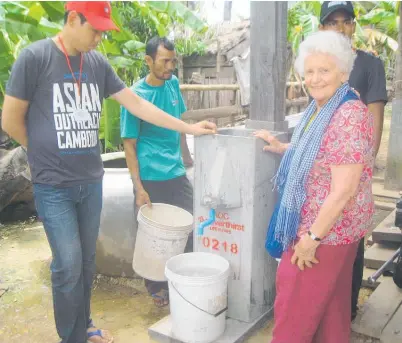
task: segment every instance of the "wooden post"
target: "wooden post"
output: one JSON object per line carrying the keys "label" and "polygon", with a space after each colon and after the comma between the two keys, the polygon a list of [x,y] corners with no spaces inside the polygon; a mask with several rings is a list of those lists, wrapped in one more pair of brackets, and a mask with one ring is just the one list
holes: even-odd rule
{"label": "wooden post", "polygon": [[392,103],[392,115],[390,131],[387,162],[385,180],[384,185],[386,189],[402,190],[402,110],[402,6],[399,6],[399,27],[398,44],[395,79],[394,85],[395,93],[395,97]]}
{"label": "wooden post", "polygon": [[182,84],[184,81],[184,71],[183,56],[179,55],[180,56],[177,56],[179,64],[178,67],[178,74],[179,84]]}
{"label": "wooden post", "polygon": [[187,6],[190,10],[195,11],[197,6],[197,1],[187,1]]}
{"label": "wooden post", "polygon": [[246,123],[246,127],[254,129],[265,128],[269,130],[282,131],[287,132],[287,123],[285,119],[286,108],[285,103],[286,68],[287,52],[287,2],[271,1],[273,2],[255,1],[250,1],[250,17],[251,27],[250,36],[250,88],[251,106],[250,119]]}
{"label": "wooden post", "polygon": [[232,1],[225,1],[224,4],[224,21],[230,21],[231,19],[232,3]]}
{"label": "wooden post", "polygon": [[[231,101],[231,105],[235,105],[237,101],[237,90],[234,90],[233,92],[233,96]],[[237,76],[235,68],[233,68],[233,83],[236,84],[237,82]]]}
{"label": "wooden post", "polygon": [[217,53],[216,57],[217,55],[216,66],[216,70],[217,74],[219,74],[221,70],[220,71],[221,63],[221,58],[220,41],[218,37],[217,39]]}

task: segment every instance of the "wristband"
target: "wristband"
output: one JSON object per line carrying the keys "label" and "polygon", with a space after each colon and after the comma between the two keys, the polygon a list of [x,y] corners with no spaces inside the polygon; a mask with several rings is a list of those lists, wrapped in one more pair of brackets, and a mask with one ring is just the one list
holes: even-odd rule
{"label": "wristband", "polygon": [[315,235],[315,234],[310,231],[308,231],[308,235],[315,241],[320,242],[321,240],[320,238]]}

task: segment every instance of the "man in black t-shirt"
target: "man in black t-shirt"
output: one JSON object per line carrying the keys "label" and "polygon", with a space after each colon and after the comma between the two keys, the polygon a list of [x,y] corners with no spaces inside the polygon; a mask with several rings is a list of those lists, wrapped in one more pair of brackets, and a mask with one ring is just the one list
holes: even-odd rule
{"label": "man in black t-shirt", "polygon": [[[373,55],[357,49],[357,55],[354,66],[349,78],[349,85],[359,92],[361,99],[367,106],[369,110],[373,115],[374,121],[374,136],[375,142],[374,151],[376,157],[381,141],[383,127],[384,109],[387,99],[386,82],[384,66],[381,60]],[[333,30],[343,34],[351,39],[355,31],[355,15],[353,6],[350,1],[326,1],[322,3],[320,19],[320,30]],[[352,320],[356,317],[358,296],[362,281],[364,264],[364,239],[362,239],[359,246],[353,270],[352,299]]]}

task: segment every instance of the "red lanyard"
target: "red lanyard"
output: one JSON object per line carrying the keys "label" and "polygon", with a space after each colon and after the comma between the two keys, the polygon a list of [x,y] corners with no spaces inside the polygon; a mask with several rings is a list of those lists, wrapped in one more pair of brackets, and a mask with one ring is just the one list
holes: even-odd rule
{"label": "red lanyard", "polygon": [[63,50],[64,55],[65,55],[68,66],[72,76],[74,80],[77,85],[78,89],[78,94],[81,99],[80,89],[81,87],[82,70],[83,68],[83,55],[84,54],[80,53],[80,63],[79,80],[76,79],[73,71],[71,65],[70,60],[65,47],[62,40],[60,36],[58,36],[59,40],[60,43]]}

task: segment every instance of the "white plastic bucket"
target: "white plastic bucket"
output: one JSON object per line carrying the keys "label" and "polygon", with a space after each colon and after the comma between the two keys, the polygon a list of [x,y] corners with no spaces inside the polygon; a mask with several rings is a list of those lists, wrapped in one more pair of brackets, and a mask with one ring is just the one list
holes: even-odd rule
{"label": "white plastic bucket", "polygon": [[205,343],[212,342],[219,338],[225,331],[227,306],[227,290],[230,267],[229,262],[221,256],[209,253],[196,252],[194,253],[186,253],[173,257],[167,261],[165,271],[169,286],[170,310],[172,322],[172,333],[174,338],[187,343]]}
{"label": "white plastic bucket", "polygon": [[183,253],[190,233],[193,226],[193,216],[188,212],[178,207],[166,204],[157,203],[153,203],[151,207],[145,205],[140,208],[138,212],[138,226],[133,259],[133,269],[140,276],[149,280],[158,281],[166,281],[164,272],[166,261],[170,258],[179,254]]}

